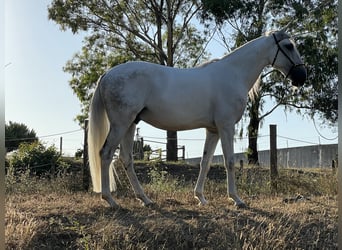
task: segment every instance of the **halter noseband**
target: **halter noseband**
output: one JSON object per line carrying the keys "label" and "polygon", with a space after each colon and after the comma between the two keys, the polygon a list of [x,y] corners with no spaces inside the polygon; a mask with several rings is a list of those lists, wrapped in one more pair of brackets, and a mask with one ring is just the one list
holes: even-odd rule
{"label": "halter noseband", "polygon": [[276,43],[278,48],[275,56],[272,63],[272,67],[273,67],[278,55],[279,51],[281,51],[286,58],[292,63],[292,66],[289,71],[285,77],[285,79],[288,77],[293,69],[299,66],[303,66],[304,64],[305,63],[297,64],[286,54],[286,53],[281,47],[279,43],[282,40],[278,41],[274,33],[272,34],[274,39]]}

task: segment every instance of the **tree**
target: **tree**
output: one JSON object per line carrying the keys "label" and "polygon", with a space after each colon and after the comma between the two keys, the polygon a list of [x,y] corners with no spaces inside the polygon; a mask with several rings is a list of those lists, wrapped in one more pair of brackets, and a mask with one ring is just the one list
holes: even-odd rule
{"label": "tree", "polygon": [[5,125],[5,145],[7,152],[9,152],[18,149],[18,148],[21,143],[38,141],[38,139],[36,135],[36,133],[33,129],[29,129],[25,124],[16,122],[9,121],[9,123]]}
{"label": "tree", "polygon": [[294,33],[303,34],[299,41],[298,49],[302,52],[304,59],[308,66],[308,83],[311,84],[311,92],[303,93],[302,89],[300,95],[305,97],[303,101],[299,102],[296,101],[288,103],[295,108],[305,109],[305,112],[312,117],[316,115],[322,119],[322,123],[331,126],[337,126],[338,110],[338,93],[337,89],[338,81],[337,73],[338,69],[338,60],[337,33],[338,29],[337,12],[337,1],[313,1],[305,1],[300,4],[294,2],[290,16],[286,16],[280,21],[283,23],[293,20],[297,20],[297,23],[293,23],[289,28]]}
{"label": "tree", "polygon": [[[201,32],[192,25],[191,21],[199,11],[200,7],[197,1],[167,0],[153,0],[125,1],[120,0],[110,1],[92,1],[76,0],[72,1],[54,0],[48,8],[49,18],[59,24],[63,30],[70,28],[73,32],[86,31],[92,34],[86,38],[81,52],[75,55],[73,59],[68,62],[64,70],[72,74],[70,85],[79,98],[82,104],[82,115],[77,118],[82,122],[87,115],[89,104],[97,79],[106,69],[129,60],[145,60],[173,67],[177,66],[186,67],[193,66],[199,61],[206,57],[204,46],[208,32]],[[177,133],[173,131],[168,131],[167,154],[167,160],[177,160]]]}
{"label": "tree", "polygon": [[[254,101],[249,100],[244,118],[248,117],[249,121],[247,128],[249,141],[248,150],[248,157],[249,163],[258,164],[257,142],[259,127],[263,119],[281,105],[288,111],[295,110],[313,117],[318,113],[322,117],[324,122],[334,125],[337,121],[337,13],[337,1],[320,1],[312,0],[306,1],[286,0],[230,1],[216,1],[202,0],[204,7],[203,18],[213,17],[222,28],[226,22],[232,28],[235,42],[232,47],[238,46],[261,35],[268,29],[282,27],[290,23],[289,29],[295,37],[298,48],[308,66],[308,79],[303,87],[294,92],[287,84],[283,84],[284,80],[278,73],[267,70],[261,75],[261,82],[259,92]],[[270,110],[264,111],[264,105],[266,99],[274,100],[274,106]]]}

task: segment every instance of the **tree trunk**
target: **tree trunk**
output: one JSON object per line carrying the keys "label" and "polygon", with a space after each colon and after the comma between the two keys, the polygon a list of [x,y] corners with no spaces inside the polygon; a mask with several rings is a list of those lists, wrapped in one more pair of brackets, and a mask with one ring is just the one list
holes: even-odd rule
{"label": "tree trunk", "polygon": [[167,131],[167,161],[177,161],[178,159],[177,141],[177,132],[175,131]]}
{"label": "tree trunk", "polygon": [[[174,47],[173,49],[174,43],[173,39],[174,31],[174,18],[173,20],[171,1],[166,1],[167,7],[167,66],[173,67],[174,65]],[[177,131],[167,131],[167,161],[178,161],[177,138]]]}
{"label": "tree trunk", "polygon": [[[166,65],[172,67],[174,66],[173,57],[173,30],[174,20],[172,19],[172,15],[171,10],[170,1],[166,1],[167,6],[167,54],[164,54],[163,49],[162,27],[163,21],[163,15],[162,15],[165,1],[161,1],[160,3],[155,5],[156,20],[157,32],[157,42],[159,50],[158,55],[160,65]],[[178,161],[177,148],[177,131],[167,131],[167,143],[166,147],[167,153],[167,161]]]}
{"label": "tree trunk", "polygon": [[251,107],[249,112],[250,120],[248,127],[248,143],[249,141],[248,150],[248,163],[252,165],[259,165],[258,156],[257,146],[258,136],[259,126],[260,122],[259,115],[259,106],[260,102],[259,97],[256,97],[255,101],[251,103]]}
{"label": "tree trunk", "polygon": [[253,136],[249,136],[248,154],[248,164],[253,165],[259,165],[258,159],[257,142],[257,137]]}

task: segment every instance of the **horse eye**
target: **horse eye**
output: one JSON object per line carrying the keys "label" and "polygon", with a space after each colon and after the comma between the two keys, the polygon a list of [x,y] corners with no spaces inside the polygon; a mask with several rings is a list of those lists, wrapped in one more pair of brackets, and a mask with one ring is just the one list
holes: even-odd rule
{"label": "horse eye", "polygon": [[288,50],[292,50],[294,46],[292,45],[294,44],[291,43],[283,45],[286,47],[284,48],[287,48]]}

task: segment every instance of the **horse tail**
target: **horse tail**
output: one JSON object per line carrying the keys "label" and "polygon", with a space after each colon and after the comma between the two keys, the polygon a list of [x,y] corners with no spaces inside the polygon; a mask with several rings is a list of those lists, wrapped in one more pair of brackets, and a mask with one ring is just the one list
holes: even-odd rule
{"label": "horse tail", "polygon": [[[93,191],[99,193],[101,192],[101,158],[100,151],[102,148],[108,135],[110,126],[107,114],[102,98],[100,91],[100,86],[101,80],[104,75],[102,75],[97,82],[97,86],[91,101],[89,117],[88,132],[88,153],[90,170],[92,181],[93,187]],[[112,191],[116,189],[115,178],[112,170],[112,166],[110,166],[109,176],[110,178],[110,190]]]}

